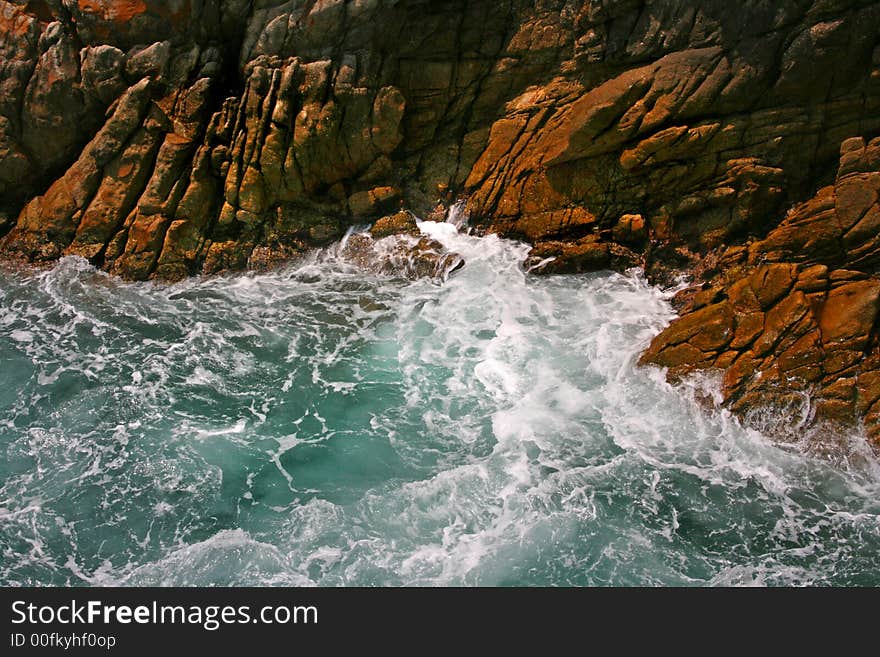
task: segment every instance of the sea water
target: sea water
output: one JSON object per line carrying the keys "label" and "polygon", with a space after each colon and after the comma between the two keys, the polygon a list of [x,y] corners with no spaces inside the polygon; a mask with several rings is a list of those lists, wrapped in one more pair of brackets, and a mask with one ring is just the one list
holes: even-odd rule
{"label": "sea water", "polygon": [[[271,273],[191,279],[175,285],[121,282],[72,257],[47,270],[0,269],[0,585],[880,585],[880,466],[864,437],[855,432],[818,443],[804,430],[800,441],[780,443],[744,427],[717,403],[718,382],[709,377],[669,386],[662,371],[637,366],[638,354],[673,317],[668,292],[651,288],[638,273],[537,277],[522,269],[528,246],[494,236],[476,237],[453,224],[425,223],[420,229],[463,256],[467,264],[446,281],[405,281],[366,273],[346,263],[334,248]],[[780,408],[783,421],[799,427],[805,414]]]}

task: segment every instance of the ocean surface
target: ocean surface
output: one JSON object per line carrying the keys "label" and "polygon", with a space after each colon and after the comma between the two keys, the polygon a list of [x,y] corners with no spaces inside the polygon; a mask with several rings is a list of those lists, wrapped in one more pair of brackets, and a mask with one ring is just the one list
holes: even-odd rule
{"label": "ocean surface", "polygon": [[745,428],[716,404],[718,381],[705,377],[671,387],[659,370],[636,367],[637,355],[673,317],[668,292],[652,289],[638,273],[542,278],[522,271],[527,246],[493,236],[477,238],[451,224],[421,223],[421,229],[464,256],[467,265],[444,282],[410,282],[368,274],[343,262],[333,249],[274,273],[188,280],[175,286],[121,282],[72,257],[37,272],[0,265],[0,585],[555,585],[880,585],[880,464],[861,435],[818,436],[800,428],[807,411],[778,411],[800,438],[781,444]]}

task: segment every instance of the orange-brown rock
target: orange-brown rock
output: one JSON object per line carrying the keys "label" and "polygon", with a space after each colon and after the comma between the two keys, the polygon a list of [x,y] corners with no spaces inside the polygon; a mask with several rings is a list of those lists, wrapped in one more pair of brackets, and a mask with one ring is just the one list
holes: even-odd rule
{"label": "orange-brown rock", "polygon": [[402,211],[395,214],[384,217],[378,220],[373,226],[369,232],[374,239],[378,239],[392,235],[419,235],[420,233],[415,216],[406,211]]}
{"label": "orange-brown rock", "polygon": [[[810,398],[815,419],[844,424],[864,422],[869,434],[880,440],[880,280],[873,260],[851,255],[873,252],[880,235],[867,230],[850,239],[851,251],[843,247],[845,234],[855,235],[851,228],[878,210],[878,199],[869,167],[880,167],[874,153],[880,141],[852,140],[842,145],[840,170],[834,184],[819,191],[814,199],[796,207],[764,240],[755,241],[748,249],[750,264],[743,270],[716,273],[713,280],[721,285],[723,300],[715,306],[699,310],[689,309],[654,341],[642,361],[668,368],[670,378],[677,378],[698,369],[723,369],[723,395],[732,408],[747,417],[760,408],[803,403],[804,395]],[[725,315],[731,318],[733,339],[720,347],[714,327]]]}
{"label": "orange-brown rock", "polygon": [[[723,369],[726,399],[739,412],[813,393],[817,415],[843,420],[862,418],[880,436],[876,353],[877,273],[880,262],[880,141],[880,62],[880,2],[872,0],[730,1],[528,0],[462,2],[301,0],[0,0],[0,251],[39,262],[72,253],[125,278],[174,280],[191,274],[268,267],[343,237],[349,227],[404,208],[439,218],[459,198],[476,227],[534,244],[527,266],[537,274],[643,266],[652,282],[672,284],[686,271],[695,285],[675,298],[683,317],[659,337],[644,360],[663,363],[674,376],[699,368]],[[431,262],[434,246],[422,244],[423,262]]]}
{"label": "orange-brown rock", "polygon": [[530,252],[526,265],[530,271],[542,274],[567,273],[586,273],[612,269],[621,271],[629,268],[638,266],[641,262],[637,254],[620,245],[603,241],[599,236],[591,235],[573,242],[565,241],[556,241],[538,242]]}
{"label": "orange-brown rock", "polygon": [[436,281],[442,281],[465,264],[460,255],[449,251],[440,243],[430,238],[401,233],[387,235],[380,238],[364,233],[358,233],[348,237],[340,247],[339,254],[347,261],[367,271],[378,274],[411,280],[427,278]]}
{"label": "orange-brown rock", "polygon": [[[76,253],[113,272],[131,278],[169,278],[259,262],[333,241],[352,223],[383,216],[403,205],[424,216],[439,202],[465,196],[473,225],[538,244],[535,259],[556,258],[539,271],[564,272],[644,262],[654,280],[671,280],[679,270],[697,267],[708,251],[760,237],[771,262],[799,262],[801,250],[814,251],[823,265],[847,251],[857,269],[880,258],[873,242],[880,214],[870,210],[880,177],[872,163],[877,149],[851,139],[880,131],[880,2],[859,1],[776,3],[746,0],[733,11],[721,0],[672,0],[662,3],[575,0],[445,3],[248,0],[93,0],[32,2],[0,0],[0,212],[18,232],[2,249],[33,259]],[[144,78],[151,82],[145,114],[126,142],[91,179],[76,184],[71,170],[100,135],[125,93]],[[777,228],[784,211],[810,197],[819,181],[827,182],[841,143],[848,144],[836,192],[825,191]],[[74,211],[58,211],[60,180],[79,189]],[[840,218],[840,227],[819,221],[818,206]]]}
{"label": "orange-brown rock", "polygon": [[643,243],[648,237],[648,229],[646,221],[642,215],[634,214],[636,215],[628,214],[621,217],[613,229],[613,235],[614,241],[624,244],[639,245]]}
{"label": "orange-brown rock", "polygon": [[371,217],[387,209],[400,202],[401,198],[400,190],[394,187],[388,186],[384,186],[365,191],[356,193],[350,196],[348,202],[351,214],[355,217]]}

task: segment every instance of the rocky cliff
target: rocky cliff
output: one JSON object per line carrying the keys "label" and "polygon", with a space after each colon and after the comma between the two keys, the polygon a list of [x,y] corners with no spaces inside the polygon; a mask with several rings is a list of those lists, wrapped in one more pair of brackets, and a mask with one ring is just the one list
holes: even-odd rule
{"label": "rocky cliff", "polygon": [[812,394],[817,417],[850,424],[864,417],[872,434],[880,437],[880,352],[877,347],[880,157],[880,30],[880,3],[861,0],[506,0],[287,0],[0,0],[0,249],[35,262],[75,253],[124,278],[173,280],[195,273],[266,267],[338,238],[347,228],[407,207],[423,215],[462,197],[474,224],[534,243],[531,266],[546,273],[643,266],[658,283],[688,272],[695,284],[678,298],[682,317],[657,339],[643,360],[670,368],[671,378],[699,369],[721,369],[727,403],[742,412]]}

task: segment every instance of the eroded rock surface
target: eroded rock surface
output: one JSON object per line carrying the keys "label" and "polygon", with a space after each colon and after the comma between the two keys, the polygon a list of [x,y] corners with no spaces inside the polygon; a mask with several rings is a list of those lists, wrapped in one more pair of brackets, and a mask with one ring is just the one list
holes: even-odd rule
{"label": "eroded rock surface", "polygon": [[410,280],[416,280],[426,278],[438,282],[444,281],[454,272],[464,266],[465,262],[459,254],[449,251],[439,242],[427,237],[418,237],[408,233],[391,234],[377,239],[366,233],[358,233],[350,236],[342,243],[339,253],[341,257],[363,269],[377,274]]}
{"label": "eroded rock surface", "polygon": [[859,138],[843,143],[839,171],[834,184],[820,189],[814,198],[795,207],[782,222],[765,237],[743,246],[725,248],[716,256],[716,266],[703,274],[703,284],[681,294],[682,317],[656,338],[642,361],[667,367],[672,379],[703,368],[723,370],[723,394],[734,410],[746,414],[766,406],[795,406],[807,395],[811,398],[816,419],[852,425],[862,417],[871,436],[880,440],[880,340],[877,323],[880,306],[880,277],[876,276],[880,246],[880,138],[867,143]]}
{"label": "eroded rock surface", "polygon": [[[451,196],[467,195],[471,219],[490,230],[527,239],[557,258],[547,271],[573,271],[633,261],[624,251],[593,245],[594,236],[643,256],[648,240],[665,240],[694,254],[773,228],[790,205],[809,197],[832,166],[841,141],[880,130],[878,34],[880,3],[854,0],[732,3],[713,0],[477,2],[298,0],[116,1],[0,0],[0,85],[0,209],[17,227],[1,248],[36,261],[75,252],[124,277],[176,279],[191,273],[247,268],[254,252],[301,250],[339,238],[350,223],[384,216],[402,204],[423,215],[436,205],[438,189]],[[135,108],[119,106],[134,93],[144,104]],[[635,233],[624,227],[634,217],[641,217]]]}
{"label": "eroded rock surface", "polygon": [[537,272],[560,273],[640,265],[660,284],[686,271],[707,287],[682,296],[684,317],[657,340],[646,360],[670,366],[674,374],[708,366],[726,371],[725,392],[733,407],[742,409],[802,390],[818,390],[822,417],[874,419],[880,409],[872,389],[876,265],[876,138],[880,129],[880,3],[867,0],[663,0],[483,0],[443,2],[405,0],[0,0],[0,251],[35,262],[75,254],[128,279],[177,279],[192,274],[267,267],[341,238],[349,226],[375,221],[403,208],[432,218],[463,197],[473,225],[535,244],[528,266]]}

